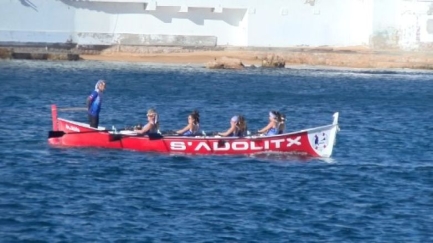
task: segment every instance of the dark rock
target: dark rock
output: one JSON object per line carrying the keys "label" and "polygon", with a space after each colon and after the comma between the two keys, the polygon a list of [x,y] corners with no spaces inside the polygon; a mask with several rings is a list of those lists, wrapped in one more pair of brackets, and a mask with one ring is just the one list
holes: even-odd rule
{"label": "dark rock", "polygon": [[274,55],[268,55],[266,58],[262,59],[262,67],[279,68],[284,68],[285,66],[285,59],[281,57]]}
{"label": "dark rock", "polygon": [[206,67],[210,69],[243,69],[244,67],[243,63],[238,59],[234,58],[222,57],[223,58],[215,59],[214,61],[206,63]]}
{"label": "dark rock", "polygon": [[10,49],[4,48],[0,48],[0,59],[8,59],[12,58],[12,51]]}

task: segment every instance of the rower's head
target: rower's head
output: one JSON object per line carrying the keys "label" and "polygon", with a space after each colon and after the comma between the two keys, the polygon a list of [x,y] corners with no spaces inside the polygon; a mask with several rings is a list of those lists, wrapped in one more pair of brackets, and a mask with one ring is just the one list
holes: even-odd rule
{"label": "rower's head", "polygon": [[95,90],[102,92],[105,90],[106,84],[105,80],[100,80],[96,83],[95,88]]}
{"label": "rower's head", "polygon": [[230,121],[231,124],[233,125],[237,125],[237,124],[239,120],[239,116],[233,116]]}
{"label": "rower's head", "polygon": [[286,116],[284,114],[280,114],[281,122],[285,122]]}
{"label": "rower's head", "polygon": [[240,130],[244,132],[245,131],[247,130],[247,125],[245,117],[243,115],[239,115],[238,118],[237,126],[238,126]]}
{"label": "rower's head", "polygon": [[200,122],[199,119],[200,118],[199,113],[197,110],[194,110],[188,117],[188,123],[198,124]]}
{"label": "rower's head", "polygon": [[148,121],[149,121],[155,124],[158,122],[158,115],[155,109],[149,109],[147,113],[147,115]]}
{"label": "rower's head", "polygon": [[269,120],[272,121],[277,121],[278,117],[277,111],[270,111],[269,114]]}

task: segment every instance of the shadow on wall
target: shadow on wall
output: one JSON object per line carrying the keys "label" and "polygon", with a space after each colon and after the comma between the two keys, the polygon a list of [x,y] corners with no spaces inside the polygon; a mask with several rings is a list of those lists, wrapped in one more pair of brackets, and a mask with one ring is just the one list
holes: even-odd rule
{"label": "shadow on wall", "polygon": [[[165,23],[172,23],[173,19],[187,19],[198,25],[204,25],[204,20],[221,20],[232,26],[239,26],[239,22],[243,19],[246,13],[247,9],[224,9],[222,13],[214,13],[211,8],[189,8],[187,12],[178,12],[181,10],[181,6],[160,6],[155,10],[150,10],[152,11],[145,10],[145,4],[141,3],[127,3],[105,2],[69,1],[71,0],[59,0],[64,4],[72,7],[113,14],[144,14],[151,15]],[[20,0],[23,2],[28,2],[28,0]]]}
{"label": "shadow on wall", "polygon": [[196,24],[197,25],[204,25],[205,20],[218,20],[223,21],[230,25],[235,26],[239,26],[240,20],[241,22],[246,13],[246,9],[224,9],[222,13],[215,13],[209,8],[189,8],[187,12],[179,12],[181,7],[158,7],[156,11],[147,11],[146,13],[155,17],[159,19],[165,23],[171,23],[173,19],[187,19]]}
{"label": "shadow on wall", "polygon": [[34,4],[29,0],[19,0],[22,5],[28,7],[29,7],[36,11],[37,13],[38,11],[36,5]]}
{"label": "shadow on wall", "polygon": [[311,6],[315,6],[316,0],[305,0],[304,4],[309,4]]}

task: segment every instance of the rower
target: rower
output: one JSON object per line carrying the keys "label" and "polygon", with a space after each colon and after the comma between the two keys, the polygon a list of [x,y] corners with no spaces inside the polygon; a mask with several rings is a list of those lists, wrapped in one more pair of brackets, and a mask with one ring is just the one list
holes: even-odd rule
{"label": "rower", "polygon": [[200,123],[199,125],[200,119],[199,112],[196,110],[195,110],[189,115],[188,116],[188,124],[182,129],[175,132],[176,134],[184,136],[194,136],[198,134],[200,127]]}
{"label": "rower", "polygon": [[218,133],[219,136],[224,137],[244,137],[247,131],[247,125],[244,116],[240,115],[237,116],[233,116],[230,121],[230,127],[227,131],[222,133]]}
{"label": "rower", "polygon": [[280,127],[281,115],[279,112],[275,111],[270,111],[269,114],[269,123],[263,128],[259,130],[258,129],[258,133],[263,134],[266,136],[271,136],[279,134],[280,130]]}
{"label": "rower", "polygon": [[158,133],[159,131],[159,123],[158,116],[157,112],[153,109],[149,109],[147,113],[147,116],[148,122],[146,125],[139,129],[134,129],[134,131],[141,135],[148,135],[152,133]]}
{"label": "rower", "polygon": [[282,134],[285,132],[286,124],[285,126],[286,116],[284,114],[280,114],[280,119],[279,123],[278,134]]}

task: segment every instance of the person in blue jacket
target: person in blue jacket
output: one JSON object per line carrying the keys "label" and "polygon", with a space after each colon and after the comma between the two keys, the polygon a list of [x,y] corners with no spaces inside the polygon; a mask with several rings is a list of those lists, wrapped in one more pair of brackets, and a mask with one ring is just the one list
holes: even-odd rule
{"label": "person in blue jacket", "polygon": [[95,88],[95,90],[88,96],[86,104],[87,103],[89,124],[91,127],[98,128],[99,122],[99,114],[101,109],[102,99],[102,94],[105,89],[106,85],[105,80],[100,80],[96,83]]}

